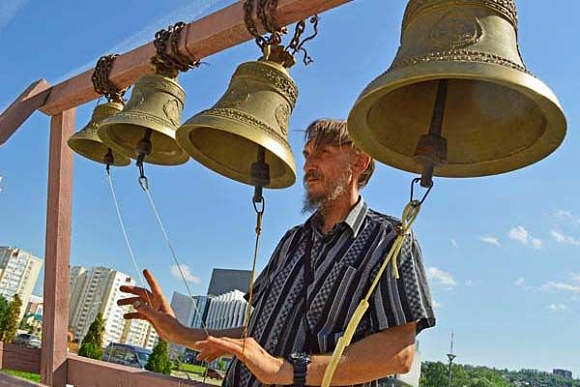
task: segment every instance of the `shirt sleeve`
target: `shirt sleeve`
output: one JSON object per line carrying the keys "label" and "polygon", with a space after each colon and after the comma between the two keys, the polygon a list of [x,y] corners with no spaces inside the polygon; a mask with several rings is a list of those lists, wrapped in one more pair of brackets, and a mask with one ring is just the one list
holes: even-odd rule
{"label": "shirt sleeve", "polygon": [[[399,280],[394,277],[391,261],[382,275],[378,285],[371,297],[369,312],[370,320],[370,328],[373,333],[397,326],[417,321],[417,334],[424,329],[435,326],[435,316],[433,310],[433,302],[427,279],[426,272],[422,262],[421,250],[413,232],[407,237],[397,261],[399,273]],[[381,260],[373,270],[372,278],[375,278],[383,261]],[[390,242],[385,255],[391,247]]]}

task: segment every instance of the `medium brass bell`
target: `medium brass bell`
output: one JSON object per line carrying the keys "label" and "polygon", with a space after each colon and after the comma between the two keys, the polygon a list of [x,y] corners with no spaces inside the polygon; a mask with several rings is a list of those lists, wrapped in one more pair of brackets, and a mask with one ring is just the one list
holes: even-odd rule
{"label": "medium brass bell", "polygon": [[90,122],[81,130],[69,138],[67,143],[72,150],[81,155],[95,162],[117,166],[125,166],[130,164],[130,160],[127,156],[112,150],[102,142],[97,133],[99,125],[103,120],[116,114],[122,111],[123,107],[122,103],[113,102],[109,102],[97,106],[94,110]]}
{"label": "medium brass bell", "polygon": [[[222,175],[240,182],[252,185],[258,184],[268,188],[286,188],[296,181],[296,170],[294,158],[288,140],[289,118],[297,100],[298,89],[285,67],[273,61],[260,60],[241,64],[237,69],[224,96],[211,108],[191,117],[177,132],[177,141],[188,154],[205,166]],[[256,172],[252,173],[252,166],[265,148],[265,163],[269,165],[269,181],[256,182]]]}
{"label": "medium brass bell", "polygon": [[155,74],[142,76],[136,82],[130,99],[121,113],[105,120],[99,127],[98,134],[102,141],[115,150],[136,160],[141,152],[146,154],[145,162],[162,165],[178,165],[187,162],[188,156],[175,141],[175,131],[179,127],[185,96],[185,92],[175,79]]}
{"label": "medium brass bell", "polygon": [[[402,27],[401,44],[391,67],[364,90],[349,115],[348,126],[354,141],[377,160],[400,169],[417,173],[422,171],[421,161],[428,153],[435,166],[435,175],[449,177],[470,177],[498,174],[522,168],[546,157],[560,145],[566,134],[566,120],[558,99],[548,87],[528,71],[521,57],[517,41],[517,12],[514,0],[410,0],[407,6]],[[441,112],[441,134],[428,134],[430,125]],[[444,99],[436,98],[441,85],[440,80],[445,80],[446,93],[440,94]],[[443,110],[433,113],[436,99],[443,102]]]}

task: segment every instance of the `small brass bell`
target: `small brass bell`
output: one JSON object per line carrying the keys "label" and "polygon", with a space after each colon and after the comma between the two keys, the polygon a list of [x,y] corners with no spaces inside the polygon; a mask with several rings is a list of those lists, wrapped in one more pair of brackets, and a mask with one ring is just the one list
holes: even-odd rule
{"label": "small brass bell", "polygon": [[143,75],[135,84],[131,97],[122,112],[104,121],[99,128],[98,133],[103,142],[115,150],[129,157],[136,159],[141,151],[147,154],[145,161],[149,163],[163,165],[179,165],[188,161],[188,156],[175,141],[175,131],[179,127],[185,96],[185,92],[175,79],[161,75]]}
{"label": "small brass bell", "polygon": [[125,166],[130,164],[130,160],[127,156],[112,150],[102,142],[97,133],[99,125],[103,120],[116,114],[122,111],[123,107],[122,103],[113,102],[109,102],[97,106],[94,110],[90,122],[81,130],[69,138],[67,143],[72,150],[81,155],[95,162],[117,166]]}
{"label": "small brass bell", "polygon": [[224,96],[211,108],[192,117],[177,130],[177,141],[186,152],[202,164],[220,174],[237,181],[252,185],[257,184],[252,168],[261,152],[265,152],[265,163],[269,165],[269,181],[258,183],[268,188],[284,188],[292,185],[296,179],[296,170],[294,158],[288,140],[289,118],[297,100],[298,89],[285,67],[276,62],[263,59],[241,64],[237,69]]}
{"label": "small brass bell", "polygon": [[[548,87],[528,71],[521,57],[517,41],[517,12],[514,0],[410,0],[407,6],[403,22],[400,47],[391,67],[364,90],[349,115],[348,126],[354,141],[379,161],[400,169],[417,173],[422,169],[420,161],[424,149],[437,145],[433,158],[436,162],[435,175],[449,177],[471,177],[498,174],[518,169],[534,163],[546,157],[560,145],[566,134],[566,120],[558,99]],[[440,86],[440,80],[446,80],[442,116],[441,135],[427,135],[434,113],[434,102]]]}

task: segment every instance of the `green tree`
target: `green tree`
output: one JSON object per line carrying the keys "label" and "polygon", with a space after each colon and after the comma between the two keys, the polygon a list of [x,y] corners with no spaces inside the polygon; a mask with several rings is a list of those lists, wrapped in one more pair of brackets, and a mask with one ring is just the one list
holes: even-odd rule
{"label": "green tree", "polygon": [[22,301],[17,293],[15,294],[6,311],[0,322],[0,341],[10,343],[15,339],[17,330],[19,323],[20,312],[22,305]]}
{"label": "green tree", "polygon": [[145,367],[147,370],[164,374],[169,375],[171,372],[172,364],[169,358],[168,347],[168,343],[160,339],[158,343],[154,348],[151,355],[149,357],[148,362]]}
{"label": "green tree", "polygon": [[420,384],[421,387],[443,387],[448,385],[448,369],[446,365],[440,362],[426,362],[422,364],[422,368]]}
{"label": "green tree", "polygon": [[3,318],[7,311],[9,307],[9,303],[7,299],[4,296],[0,295],[0,320],[1,322]]}
{"label": "green tree", "polygon": [[90,326],[88,331],[86,335],[83,339],[78,354],[81,356],[90,358],[95,359],[101,359],[102,355],[103,340],[104,326],[104,322],[101,313],[98,313],[94,321]]}

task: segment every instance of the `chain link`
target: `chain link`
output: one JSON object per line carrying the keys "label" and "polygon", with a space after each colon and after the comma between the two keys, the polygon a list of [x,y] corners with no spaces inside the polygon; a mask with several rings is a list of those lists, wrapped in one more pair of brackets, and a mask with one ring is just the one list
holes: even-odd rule
{"label": "chain link", "polygon": [[[286,48],[280,47],[282,43],[282,38],[288,31],[286,27],[280,27],[275,18],[275,14],[278,4],[278,0],[245,0],[244,5],[244,19],[248,32],[255,37],[255,41],[262,51],[266,59],[270,59],[278,62],[288,68],[295,64],[294,55],[300,51],[304,53],[304,57],[303,62],[307,65],[314,61],[308,54],[303,46],[306,42],[315,38],[318,34],[318,27],[319,17],[316,15],[309,20],[313,24],[314,32],[312,35],[301,41],[301,38],[306,29],[306,21],[303,20],[297,23],[294,35],[290,43]],[[264,29],[271,34],[266,38],[260,34],[257,26],[253,18],[254,10]]]}
{"label": "chain link", "polygon": [[156,66],[156,73],[167,76],[175,79],[180,72],[185,72],[191,69],[199,66],[201,62],[190,54],[191,57],[181,54],[178,48],[180,33],[187,25],[183,22],[179,22],[165,29],[162,29],[155,34],[154,45],[157,53],[151,60],[152,64]]}
{"label": "chain link", "polygon": [[102,56],[98,61],[92,76],[92,80],[95,91],[97,94],[105,96],[109,102],[116,102],[123,103],[123,97],[128,88],[120,88],[113,83],[110,79],[110,76],[114,61],[120,55],[116,54],[112,54],[110,55]]}

